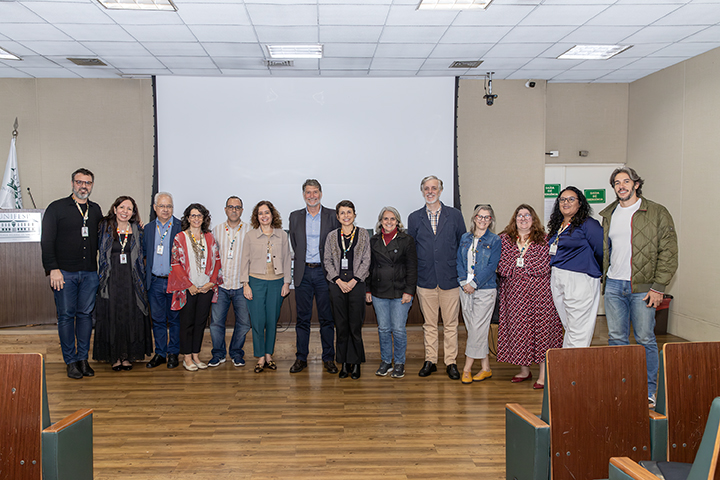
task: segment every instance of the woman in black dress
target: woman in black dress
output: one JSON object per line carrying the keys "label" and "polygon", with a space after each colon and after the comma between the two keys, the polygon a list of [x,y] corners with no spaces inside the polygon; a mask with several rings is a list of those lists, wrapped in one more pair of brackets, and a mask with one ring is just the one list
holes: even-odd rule
{"label": "woman in black dress", "polygon": [[146,289],[144,284],[145,274],[142,249],[143,241],[143,231],[139,224],[140,220],[135,201],[129,196],[120,196],[113,204],[99,226],[99,285],[95,313],[96,319],[93,358],[98,361],[111,363],[114,371],[131,370],[133,361],[143,360],[145,356],[152,353],[151,327],[148,315],[148,303]]}

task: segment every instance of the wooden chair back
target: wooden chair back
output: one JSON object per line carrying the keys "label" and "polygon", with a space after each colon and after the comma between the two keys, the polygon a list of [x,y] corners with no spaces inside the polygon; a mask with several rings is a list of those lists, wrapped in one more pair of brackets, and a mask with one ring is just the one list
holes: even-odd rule
{"label": "wooden chair back", "polygon": [[42,479],[42,440],[41,436],[43,428],[43,360],[41,354],[0,354],[0,377],[3,384],[0,395],[0,480]]}
{"label": "wooden chair back", "polygon": [[647,397],[647,373],[644,347],[638,345],[560,349],[552,349],[547,352],[546,384],[551,435],[551,476],[552,480],[608,478],[608,462],[611,457],[629,457],[636,461],[650,460],[650,434]]}
{"label": "wooden chair back", "polygon": [[694,461],[704,433],[710,407],[714,398],[720,396],[720,342],[692,342],[688,343],[667,343],[663,347],[665,399],[665,411],[668,421],[668,461],[690,463]]}

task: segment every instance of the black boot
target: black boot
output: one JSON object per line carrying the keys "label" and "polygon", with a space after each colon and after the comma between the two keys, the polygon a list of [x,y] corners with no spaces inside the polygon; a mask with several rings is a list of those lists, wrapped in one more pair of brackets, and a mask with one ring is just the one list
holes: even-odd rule
{"label": "black boot", "polygon": [[361,371],[360,364],[354,364],[352,365],[351,374],[351,378],[357,380],[355,379],[359,379],[361,375]]}
{"label": "black boot", "polygon": [[350,364],[344,363],[343,363],[341,369],[339,373],[339,378],[347,378],[350,374]]}

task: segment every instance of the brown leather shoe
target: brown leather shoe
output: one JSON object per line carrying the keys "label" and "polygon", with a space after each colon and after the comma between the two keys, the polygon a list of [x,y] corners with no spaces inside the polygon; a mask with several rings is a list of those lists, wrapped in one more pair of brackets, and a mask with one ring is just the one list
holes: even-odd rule
{"label": "brown leather shoe", "polygon": [[327,372],[331,374],[336,374],[338,373],[338,369],[336,365],[333,361],[327,361],[322,363]]}
{"label": "brown leather shoe", "polygon": [[290,373],[298,373],[305,369],[307,366],[307,362],[296,359],[290,369]]}

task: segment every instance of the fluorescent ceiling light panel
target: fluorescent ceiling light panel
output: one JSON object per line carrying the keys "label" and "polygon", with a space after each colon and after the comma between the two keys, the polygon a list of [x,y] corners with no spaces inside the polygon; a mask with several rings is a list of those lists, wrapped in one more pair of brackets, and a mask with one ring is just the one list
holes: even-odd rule
{"label": "fluorescent ceiling light panel", "polygon": [[421,0],[416,9],[439,10],[454,10],[477,9],[486,9],[493,0]]}
{"label": "fluorescent ceiling light panel", "polygon": [[312,45],[265,45],[271,58],[289,59],[300,58],[318,59],[323,57],[323,45],[317,44]]}
{"label": "fluorescent ceiling light panel", "polygon": [[1,48],[0,49],[0,59],[5,60],[21,60],[21,58]]}
{"label": "fluorescent ceiling light panel", "polygon": [[620,45],[576,45],[556,58],[561,59],[586,60],[600,59],[601,60],[606,60],[632,47],[632,45],[628,45],[624,46]]}
{"label": "fluorescent ceiling light panel", "polygon": [[177,7],[173,4],[172,0],[98,0],[101,5],[108,9],[145,10],[168,11],[177,11]]}

